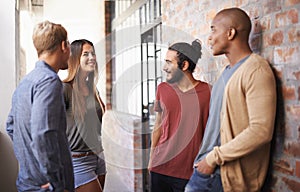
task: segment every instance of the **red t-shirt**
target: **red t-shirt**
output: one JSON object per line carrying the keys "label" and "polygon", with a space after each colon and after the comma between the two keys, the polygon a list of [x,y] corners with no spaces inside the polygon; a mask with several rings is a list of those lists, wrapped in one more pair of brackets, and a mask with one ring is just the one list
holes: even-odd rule
{"label": "red t-shirt", "polygon": [[209,84],[199,81],[195,88],[184,92],[179,89],[176,84],[170,84],[163,82],[158,86],[154,110],[158,112],[162,112],[162,132],[158,142],[158,144],[153,153],[151,159],[152,165],[150,171],[178,178],[189,179],[193,171],[193,163],[201,144],[203,135],[209,112],[210,88]]}

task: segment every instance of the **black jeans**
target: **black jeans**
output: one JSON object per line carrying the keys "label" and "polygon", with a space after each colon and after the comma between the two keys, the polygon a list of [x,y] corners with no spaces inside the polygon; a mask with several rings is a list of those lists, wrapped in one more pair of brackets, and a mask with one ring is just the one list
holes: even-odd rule
{"label": "black jeans", "polygon": [[151,180],[151,192],[184,192],[184,189],[188,181],[189,180],[173,177],[169,176],[160,174],[154,172],[150,172]]}

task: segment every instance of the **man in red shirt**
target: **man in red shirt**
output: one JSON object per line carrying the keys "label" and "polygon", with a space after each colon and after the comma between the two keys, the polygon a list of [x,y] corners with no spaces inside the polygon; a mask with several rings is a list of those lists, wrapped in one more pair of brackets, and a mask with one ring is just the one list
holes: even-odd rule
{"label": "man in red shirt", "polygon": [[210,95],[210,85],[204,82],[195,79],[192,74],[201,55],[201,45],[198,39],[189,44],[184,42],[176,43],[170,46],[167,51],[165,60],[166,62],[163,69],[166,73],[166,81],[158,85],[155,105],[156,117],[155,125],[152,134],[152,139],[149,166],[151,178],[151,191],[156,192],[165,192],[184,191],[185,186],[193,172],[193,162],[199,150],[208,116]]}

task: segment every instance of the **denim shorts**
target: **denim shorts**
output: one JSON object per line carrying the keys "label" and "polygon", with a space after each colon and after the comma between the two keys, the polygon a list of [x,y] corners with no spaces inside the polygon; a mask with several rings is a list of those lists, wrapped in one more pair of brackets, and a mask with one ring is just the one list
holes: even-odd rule
{"label": "denim shorts", "polygon": [[185,188],[185,192],[221,192],[223,191],[222,186],[221,178],[219,173],[216,173],[216,172],[210,175],[203,174],[199,172],[198,172],[196,168],[195,167],[192,175],[190,179]]}
{"label": "denim shorts", "polygon": [[[107,174],[106,173],[106,168],[104,156],[103,152],[99,153],[101,154],[96,155],[96,154],[80,157],[73,157],[72,159],[74,171],[74,176],[75,188],[76,188],[83,185],[88,183],[96,179],[97,179],[98,176]],[[72,152],[72,154],[80,154],[80,152]]]}

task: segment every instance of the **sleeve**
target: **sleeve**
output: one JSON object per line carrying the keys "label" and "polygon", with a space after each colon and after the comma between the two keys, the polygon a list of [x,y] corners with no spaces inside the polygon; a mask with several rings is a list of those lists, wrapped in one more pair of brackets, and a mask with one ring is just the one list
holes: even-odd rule
{"label": "sleeve", "polygon": [[154,104],[154,111],[158,112],[162,112],[162,110],[160,100],[161,86],[158,86],[157,89],[156,98]]}
{"label": "sleeve", "polygon": [[16,103],[14,100],[15,96],[14,96],[15,94],[15,92],[12,98],[12,102],[11,107],[6,123],[6,131],[9,136],[11,139],[12,141],[13,139],[13,135],[14,129],[15,123],[14,125],[15,106],[14,104]]}
{"label": "sleeve", "polygon": [[62,107],[64,107],[63,103],[62,86],[60,80],[55,78],[50,78],[45,81],[37,85],[34,90],[32,107],[32,111],[31,122],[32,128],[31,132],[32,136],[32,141],[31,146],[33,150],[35,157],[40,165],[40,169],[43,174],[48,180],[48,181],[55,190],[56,191],[63,191],[64,187],[63,178],[63,172],[60,154],[60,145],[61,132],[66,130],[59,130],[61,127],[59,119],[61,115]]}
{"label": "sleeve", "polygon": [[248,108],[249,124],[247,128],[246,128],[239,134],[233,139],[227,143],[218,147],[214,147],[213,151],[212,151],[207,155],[206,159],[209,165],[213,167],[217,164],[220,165],[224,164],[225,162],[232,161],[248,154],[255,150],[259,147],[271,141],[273,133],[275,116],[276,106],[276,85],[274,77],[272,72],[268,72],[268,70],[266,74],[266,69],[260,68],[255,71],[250,77],[247,85],[245,94],[246,100],[247,110]]}
{"label": "sleeve", "polygon": [[9,113],[6,123],[6,131],[9,136],[10,136],[11,140],[13,140],[14,123],[14,115],[13,108],[14,110],[13,106],[14,107],[13,105]]}

